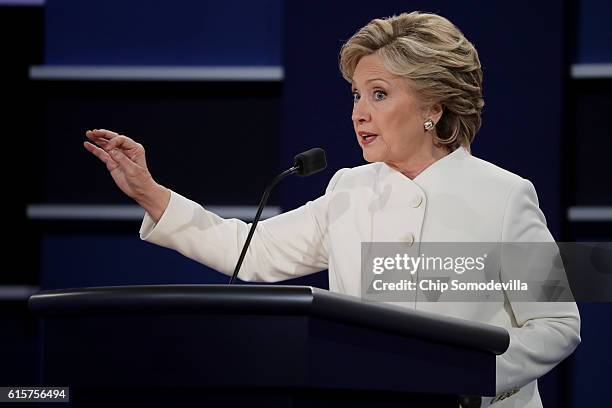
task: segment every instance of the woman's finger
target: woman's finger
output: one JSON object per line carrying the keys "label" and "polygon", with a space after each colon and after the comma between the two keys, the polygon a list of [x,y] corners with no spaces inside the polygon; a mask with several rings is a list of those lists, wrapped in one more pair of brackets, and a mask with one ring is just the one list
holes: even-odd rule
{"label": "woman's finger", "polygon": [[94,136],[89,130],[87,133],[86,131],[86,137],[95,144],[103,147],[104,146],[108,143],[108,140],[103,138]]}
{"label": "woman's finger", "polygon": [[100,159],[104,163],[108,166],[109,170],[112,170],[118,166],[118,163],[105,151],[89,142],[84,142],[84,147],[90,152]]}
{"label": "woman's finger", "polygon": [[111,131],[113,130],[99,129],[92,129],[94,130],[89,130],[85,132],[86,136],[88,134],[94,137],[95,138],[100,138],[108,140],[110,140],[120,135],[116,132]]}
{"label": "woman's finger", "polygon": [[136,149],[141,146],[133,140],[128,137],[120,135],[108,141],[108,143],[104,146],[104,150],[109,151],[116,148],[131,150],[132,149]]}

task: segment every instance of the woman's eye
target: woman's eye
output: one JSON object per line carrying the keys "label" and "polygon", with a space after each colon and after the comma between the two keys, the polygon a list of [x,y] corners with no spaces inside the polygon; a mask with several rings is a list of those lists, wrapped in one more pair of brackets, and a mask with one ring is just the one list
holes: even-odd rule
{"label": "woman's eye", "polygon": [[352,94],[353,98],[353,102],[357,102],[358,101],[360,96],[359,95],[357,92],[353,92]]}
{"label": "woman's eye", "polygon": [[374,92],[374,96],[376,100],[381,100],[385,98],[387,94],[383,91],[382,90],[378,90]]}

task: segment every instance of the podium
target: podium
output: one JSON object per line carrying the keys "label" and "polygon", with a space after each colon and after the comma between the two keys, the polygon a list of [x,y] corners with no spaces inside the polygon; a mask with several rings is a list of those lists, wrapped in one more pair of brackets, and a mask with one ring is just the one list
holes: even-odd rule
{"label": "podium", "polygon": [[[49,386],[69,386],[72,406],[109,406],[113,404],[130,404],[146,406],[299,407],[458,407],[459,396],[495,395],[495,357],[508,349],[509,333],[503,328],[380,303],[367,303],[356,298],[306,286],[244,285],[151,285],[144,286],[102,287],[46,291],[31,296],[28,307],[42,319],[42,359],[41,384]],[[476,405],[477,397],[463,403]]]}

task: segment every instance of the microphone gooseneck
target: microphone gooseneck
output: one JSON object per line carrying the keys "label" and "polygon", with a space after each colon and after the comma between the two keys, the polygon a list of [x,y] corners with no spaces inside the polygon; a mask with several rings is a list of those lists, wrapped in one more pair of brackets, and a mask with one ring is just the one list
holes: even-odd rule
{"label": "microphone gooseneck", "polygon": [[288,175],[296,173],[300,176],[305,177],[316,173],[325,169],[327,164],[324,150],[320,148],[314,148],[296,155],[294,159],[294,165],[277,176],[272,180],[266,188],[262,197],[255,217],[250,229],[231,278],[228,284],[233,284],[237,277],[257,225],[270,194],[273,188],[283,179]]}

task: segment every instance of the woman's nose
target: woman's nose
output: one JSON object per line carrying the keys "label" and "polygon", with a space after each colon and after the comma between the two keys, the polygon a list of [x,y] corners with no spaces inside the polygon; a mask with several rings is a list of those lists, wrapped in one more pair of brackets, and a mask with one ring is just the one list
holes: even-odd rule
{"label": "woman's nose", "polygon": [[365,122],[370,120],[370,115],[363,102],[359,101],[358,101],[354,103],[353,107],[352,116],[352,120],[355,122]]}

